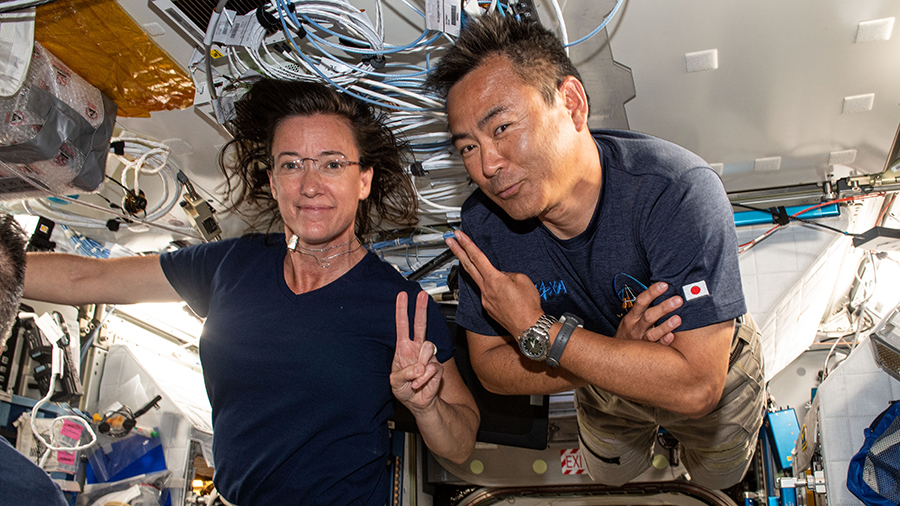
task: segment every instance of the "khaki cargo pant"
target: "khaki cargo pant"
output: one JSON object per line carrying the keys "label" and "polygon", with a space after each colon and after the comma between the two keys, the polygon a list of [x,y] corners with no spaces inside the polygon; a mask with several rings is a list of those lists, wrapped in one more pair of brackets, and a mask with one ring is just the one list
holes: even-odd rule
{"label": "khaki cargo pant", "polygon": [[694,483],[713,489],[726,489],[742,480],[751,461],[765,410],[765,394],[763,368],[758,329],[749,314],[745,314],[732,346],[733,351],[741,338],[744,342],[742,350],[729,370],[721,400],[712,412],[700,419],[690,419],[682,415],[632,402],[591,386],[576,389],[576,403],[580,437],[580,449],[591,478],[602,484],[621,486],[650,467],[659,426],[665,428],[681,442],[682,460]]}

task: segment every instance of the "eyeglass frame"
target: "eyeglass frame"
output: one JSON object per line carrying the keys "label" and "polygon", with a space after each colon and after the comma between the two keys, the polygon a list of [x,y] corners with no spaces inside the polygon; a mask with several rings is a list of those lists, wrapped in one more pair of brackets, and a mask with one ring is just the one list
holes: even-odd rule
{"label": "eyeglass frame", "polygon": [[[305,161],[309,160],[313,162],[313,166],[320,175],[327,177],[339,177],[350,165],[360,165],[360,161],[353,161],[347,160],[345,155],[341,153],[334,153],[326,155],[322,153],[319,158],[307,157],[302,157],[288,160],[282,163],[299,163],[300,169],[287,172],[279,171],[279,166],[275,164],[275,157],[269,157],[271,173],[277,177],[290,177],[305,173],[306,169]],[[337,161],[340,165],[340,169],[326,170],[324,165]],[[320,166],[320,158],[335,156],[335,158],[325,158]]]}

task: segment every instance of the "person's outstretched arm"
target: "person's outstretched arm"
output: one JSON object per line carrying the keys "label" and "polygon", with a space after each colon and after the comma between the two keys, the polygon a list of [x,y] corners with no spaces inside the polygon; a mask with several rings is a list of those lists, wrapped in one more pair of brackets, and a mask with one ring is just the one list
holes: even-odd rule
{"label": "person's outstretched arm", "polygon": [[125,304],[145,302],[173,302],[182,300],[166,278],[157,255],[126,257],[110,259],[100,259],[60,253],[28,253],[27,258],[24,293],[24,298],[54,303],[76,305],[95,303]]}

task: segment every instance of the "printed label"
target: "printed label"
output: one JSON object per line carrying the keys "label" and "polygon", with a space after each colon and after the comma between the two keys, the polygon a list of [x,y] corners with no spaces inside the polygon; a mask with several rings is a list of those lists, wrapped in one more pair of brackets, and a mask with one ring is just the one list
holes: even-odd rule
{"label": "printed label", "polygon": [[71,444],[77,443],[80,439],[81,435],[84,430],[83,426],[77,423],[70,420],[64,420],[62,427],[60,431],[60,435],[67,437],[72,439]]}
{"label": "printed label", "polygon": [[426,0],[426,28],[441,31],[453,36],[458,36],[460,29],[461,12],[459,8],[458,0]]}
{"label": "printed label", "polygon": [[76,461],[76,453],[74,452],[61,450],[57,452],[57,461],[59,465],[74,466]]}
{"label": "printed label", "polygon": [[566,449],[560,450],[560,461],[562,474],[566,475],[575,474],[584,474],[586,470],[583,459],[579,449]]}

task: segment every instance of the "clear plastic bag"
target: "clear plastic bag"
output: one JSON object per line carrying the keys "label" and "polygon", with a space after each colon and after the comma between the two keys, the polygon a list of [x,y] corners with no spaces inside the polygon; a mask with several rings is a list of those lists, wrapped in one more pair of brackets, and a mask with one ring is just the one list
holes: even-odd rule
{"label": "clear plastic bag", "polygon": [[41,187],[56,193],[66,194],[95,191],[102,183],[106,168],[106,160],[116,116],[116,105],[98,90],[68,68],[58,58],[35,42],[26,78],[20,90],[12,96],[0,98],[0,162],[0,173],[19,185],[0,185],[0,198],[21,198],[33,193],[41,194],[40,189],[20,180],[16,173],[24,175]]}
{"label": "clear plastic bag", "polygon": [[160,471],[166,468],[162,444],[160,438],[156,437],[147,438],[137,433],[133,433],[123,438],[113,438],[98,433],[98,443],[86,451],[92,474],[87,480],[100,483],[127,478],[130,471],[134,474]]}
{"label": "clear plastic bag", "polygon": [[86,485],[83,492],[79,494],[75,502],[75,506],[120,506],[124,504],[131,506],[159,506],[163,503],[164,497],[163,490],[171,475],[171,471],[165,470],[136,476],[128,479],[110,483]]}

